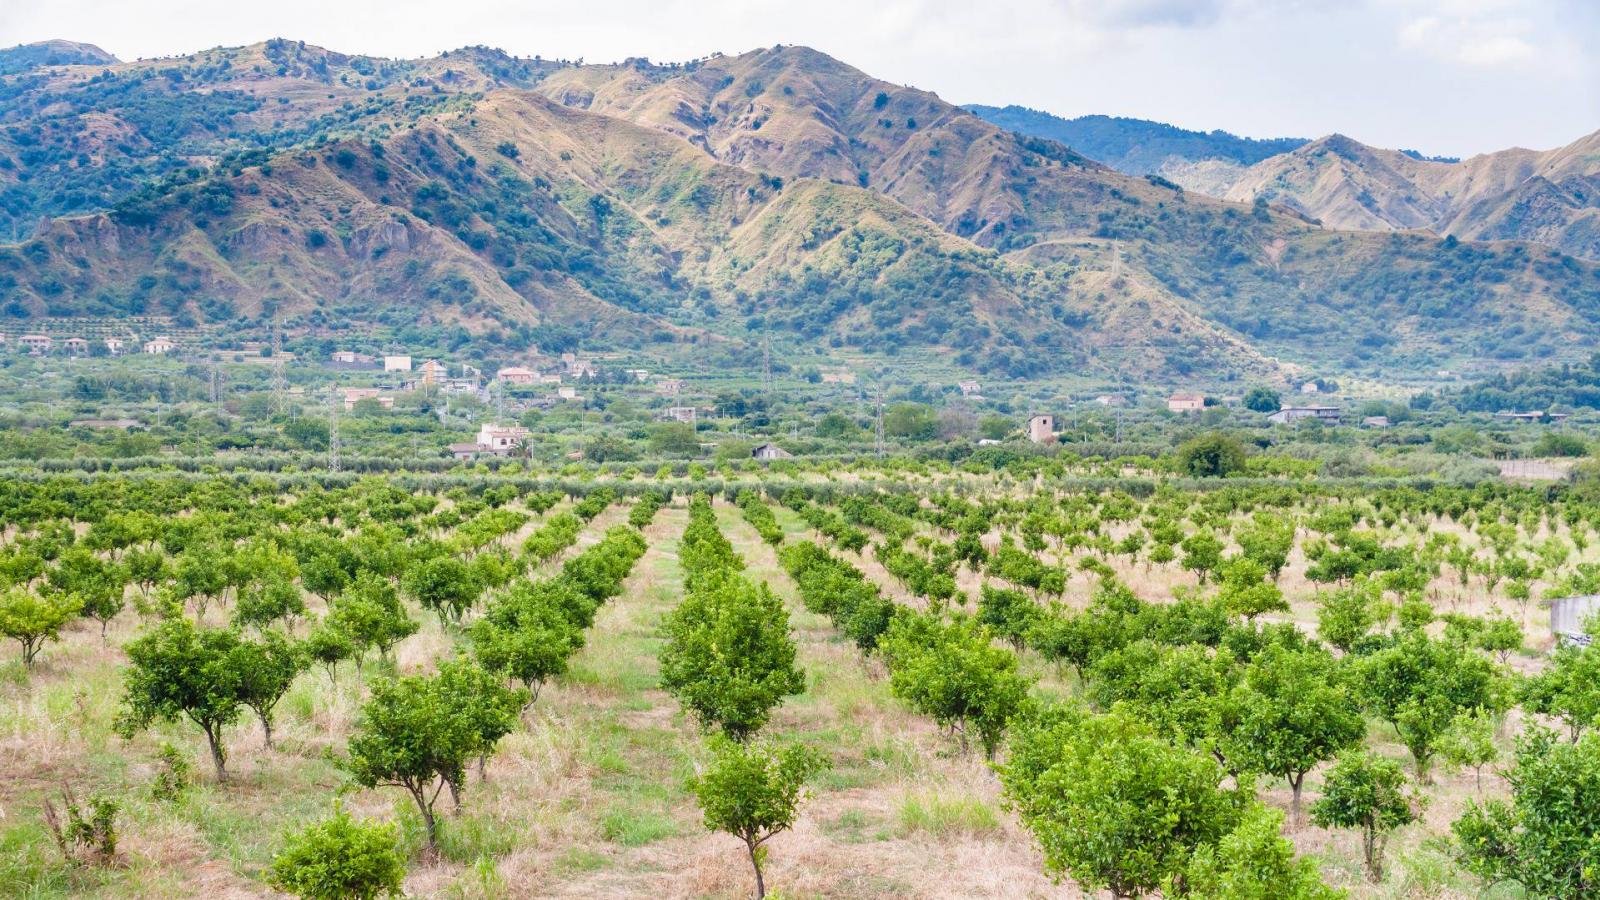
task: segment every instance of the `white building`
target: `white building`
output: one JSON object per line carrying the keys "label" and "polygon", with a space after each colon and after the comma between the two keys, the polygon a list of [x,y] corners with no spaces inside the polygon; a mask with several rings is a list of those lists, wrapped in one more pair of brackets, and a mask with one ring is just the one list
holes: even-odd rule
{"label": "white building", "polygon": [[384,372],[410,372],[412,368],[412,358],[408,355],[389,355],[384,357]]}
{"label": "white building", "polygon": [[1311,419],[1337,424],[1341,421],[1341,408],[1334,406],[1304,406],[1302,407],[1285,407],[1267,416],[1268,421],[1277,424],[1291,424],[1300,420]]}
{"label": "white building", "polygon": [[531,433],[524,427],[514,425],[504,426],[492,423],[486,423],[481,426],[477,439],[477,446],[490,451],[507,451],[521,445]]}
{"label": "white building", "polygon": [[109,355],[114,356],[119,356],[124,352],[125,346],[125,342],[119,338],[111,337],[105,339],[104,344]]}
{"label": "white building", "polygon": [[160,355],[164,355],[170,353],[175,350],[177,345],[171,340],[165,337],[158,337],[150,341],[145,342],[142,349],[145,354]]}
{"label": "white building", "polygon": [[48,354],[51,350],[53,345],[53,339],[46,335],[26,334],[18,337],[18,344],[21,348],[34,355]]}

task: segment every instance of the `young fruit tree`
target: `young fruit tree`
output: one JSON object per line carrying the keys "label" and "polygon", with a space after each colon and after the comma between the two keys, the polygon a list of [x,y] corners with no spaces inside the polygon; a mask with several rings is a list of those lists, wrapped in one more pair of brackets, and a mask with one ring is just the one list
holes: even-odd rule
{"label": "young fruit tree", "polygon": [[829,765],[820,753],[799,745],[781,745],[767,741],[743,744],[718,736],[712,737],[713,759],[703,772],[692,780],[690,786],[702,810],[707,829],[729,833],[743,841],[755,875],[757,900],[766,896],[764,866],[767,855],[766,841],[793,826],[806,781]]}
{"label": "young fruit tree", "polygon": [[0,635],[19,642],[24,666],[31,669],[37,656],[47,641],[57,641],[62,627],[77,617],[82,609],[82,601],[75,595],[54,593],[44,596],[24,588],[13,588],[0,595]]}
{"label": "young fruit tree", "polygon": [[1060,706],[1018,725],[1009,745],[1008,758],[996,766],[1006,799],[1041,846],[1047,871],[1072,878],[1087,892],[1108,888],[1115,899],[1142,896],[1181,876],[1198,847],[1214,844],[1235,829],[1251,798],[1247,791],[1222,787],[1226,775],[1216,760],[1174,746],[1122,711],[1100,716]]}
{"label": "young fruit tree", "polygon": [[1319,649],[1293,650],[1273,644],[1257,655],[1245,669],[1242,680],[1226,699],[1236,720],[1227,735],[1225,757],[1245,771],[1260,772],[1287,780],[1292,792],[1291,821],[1296,828],[1302,824],[1302,790],[1307,772],[1360,741],[1366,734],[1366,722],[1344,681],[1337,662],[1326,652]]}
{"label": "young fruit tree", "polygon": [[1514,882],[1531,897],[1574,898],[1600,895],[1600,767],[1600,735],[1589,733],[1573,743],[1562,742],[1549,729],[1535,728],[1525,733],[1517,744],[1514,766],[1505,774],[1511,788],[1510,800],[1470,801],[1467,812],[1452,825],[1463,866],[1489,883]]}
{"label": "young fruit tree", "polygon": [[764,726],[782,699],[805,690],[805,674],[795,665],[796,647],[790,636],[787,611],[767,587],[732,575],[706,579],[666,616],[661,628],[667,640],[660,653],[661,683],[706,729],[717,728],[733,740],[744,740]]}
{"label": "young fruit tree", "polygon": [[437,848],[437,823],[433,805],[445,787],[461,785],[469,761],[492,752],[498,739],[513,727],[522,696],[501,686],[492,676],[472,680],[473,691],[462,690],[462,682],[470,676],[442,668],[439,676],[408,676],[376,684],[361,713],[355,732],[350,739],[347,769],[358,784],[367,787],[387,786],[404,788],[415,802],[426,830],[430,851]]}
{"label": "young fruit tree", "polygon": [[204,731],[219,783],[228,781],[222,729],[237,719],[245,706],[243,695],[244,675],[236,652],[241,641],[235,631],[218,629],[199,629],[188,619],[179,617],[162,622],[128,644],[125,649],[130,661],[125,680],[125,695],[117,729],[128,738],[157,720],[172,721],[185,716]]}
{"label": "young fruit tree", "polygon": [[405,866],[395,826],[355,819],[337,805],[333,816],[288,837],[283,848],[274,858],[267,875],[268,882],[279,890],[305,900],[375,900],[379,897],[401,897]]}
{"label": "young fruit tree", "polygon": [[1416,820],[1416,801],[1406,793],[1407,778],[1398,763],[1366,751],[1352,751],[1341,757],[1327,775],[1323,795],[1311,808],[1313,822],[1323,828],[1341,827],[1361,829],[1365,874],[1372,883],[1382,882],[1385,846],[1391,832]]}

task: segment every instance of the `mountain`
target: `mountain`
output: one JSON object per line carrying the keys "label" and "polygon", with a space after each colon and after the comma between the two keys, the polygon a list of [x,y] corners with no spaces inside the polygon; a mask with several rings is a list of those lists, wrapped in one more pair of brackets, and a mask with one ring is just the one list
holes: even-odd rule
{"label": "mountain", "polygon": [[1001,128],[1060,142],[1089,157],[1125,173],[1136,175],[1161,174],[1167,166],[1213,161],[1244,167],[1303,145],[1308,140],[1299,138],[1255,139],[1237,136],[1222,130],[1207,132],[1192,131],[1157,122],[1133,118],[1092,115],[1068,119],[1020,106],[969,105],[965,108]]}
{"label": "mountain", "polygon": [[1328,136],[1282,155],[1264,160],[1243,171],[1222,196],[1242,202],[1262,197],[1297,209],[1333,228],[1375,230],[1423,228],[1469,240],[1527,240],[1547,244],[1577,256],[1600,259],[1600,131],[1567,146],[1544,152],[1515,149],[1480,155],[1455,163],[1419,159],[1409,153],[1371,147],[1341,135]]}
{"label": "mountain", "polygon": [[1331,233],[1286,206],[1218,200],[1104,166],[1055,141],[1005,130],[928,92],[885,83],[809,48],[780,47],[677,64],[580,65],[469,47],[426,60],[383,60],[278,40],[168,60],[39,68],[0,78],[0,240],[0,319],[163,314],[244,335],[280,324],[290,334],[331,336],[370,326],[506,356],[534,346],[643,347],[708,368],[755,366],[763,333],[789,353],[955,368],[1005,377],[1074,374],[1131,379],[1290,379],[1300,367],[1400,374],[1467,362],[1559,358],[1600,337],[1600,277],[1593,266],[1523,242],[1442,241],[1424,233]]}
{"label": "mountain", "polygon": [[0,76],[15,74],[46,66],[81,65],[106,65],[118,63],[117,58],[94,45],[61,40],[50,40],[0,49]]}

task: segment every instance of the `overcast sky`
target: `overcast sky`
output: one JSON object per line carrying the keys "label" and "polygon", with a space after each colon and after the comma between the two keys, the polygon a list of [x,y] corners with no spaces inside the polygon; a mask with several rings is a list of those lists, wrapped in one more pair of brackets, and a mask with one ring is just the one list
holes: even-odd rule
{"label": "overcast sky", "polygon": [[1375,145],[1462,156],[1513,146],[1552,148],[1600,128],[1600,0],[859,0],[704,0],[590,0],[558,3],[506,0],[227,0],[0,0],[0,46],[58,37],[94,43],[124,59],[177,54],[282,36],[352,53],[413,58],[472,43],[496,46],[514,54],[612,61],[635,55],[670,61],[786,43],[814,46],[883,79],[932,90],[954,103],[1018,103],[1066,116],[1099,113],[1149,118],[1197,129],[1221,128],[1250,136],[1316,136],[1337,131]]}

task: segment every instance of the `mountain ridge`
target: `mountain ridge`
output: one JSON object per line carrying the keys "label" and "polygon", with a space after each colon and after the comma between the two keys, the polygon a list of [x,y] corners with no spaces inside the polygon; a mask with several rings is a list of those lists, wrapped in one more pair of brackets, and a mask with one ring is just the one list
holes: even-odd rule
{"label": "mountain ridge", "polygon": [[1592,267],[1522,243],[1452,244],[1421,234],[1327,233],[1285,206],[1215,200],[1111,169],[1055,141],[1009,132],[926,91],[886,83],[810,48],[777,47],[674,65],[580,65],[471,47],[423,60],[381,60],[279,39],[175,59],[35,70],[0,80],[0,202],[21,242],[0,249],[0,312],[13,318],[164,311],[249,329],[280,320],[288,329],[335,330],[367,323],[451,334],[503,353],[559,339],[674,349],[706,364],[751,365],[756,335],[767,330],[806,353],[925,353],[960,368],[1014,378],[1077,371],[1140,377],[1291,380],[1300,370],[1378,366],[1417,372],[1468,357],[1513,362],[1600,338],[1600,278]]}

